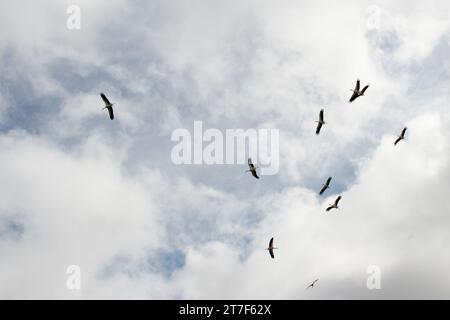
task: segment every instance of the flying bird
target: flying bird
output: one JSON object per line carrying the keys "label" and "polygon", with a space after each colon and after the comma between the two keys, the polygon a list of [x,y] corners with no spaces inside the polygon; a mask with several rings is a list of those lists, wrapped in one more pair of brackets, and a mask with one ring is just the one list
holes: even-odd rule
{"label": "flying bird", "polygon": [[254,166],[251,160],[251,158],[248,158],[248,162],[249,170],[245,171],[247,172],[251,172],[254,178],[259,179],[259,175],[258,177],[256,170],[257,167]]}
{"label": "flying bird", "polygon": [[273,250],[277,249],[279,248],[273,247],[273,242],[274,238],[272,237],[269,242],[269,247],[265,250],[268,250],[272,259],[274,259],[274,254]]}
{"label": "flying bird", "polygon": [[400,136],[398,137],[394,143],[394,146],[400,141],[406,138],[404,136],[407,129],[407,127],[405,127],[402,131]]}
{"label": "flying bird", "polygon": [[357,79],[356,85],[354,90],[350,89],[353,93],[349,101],[349,103],[353,102],[355,99],[359,97],[364,95],[365,92],[369,86],[370,85],[366,85],[361,91],[360,88],[360,81],[361,80]]}
{"label": "flying bird", "polygon": [[316,132],[317,136],[320,132],[322,125],[326,123],[324,120],[324,113],[323,109],[321,109],[319,115],[319,121],[315,121],[319,124],[317,124]]}
{"label": "flying bird", "polygon": [[334,204],[330,205],[326,210],[327,211],[329,211],[334,208],[335,209],[339,209],[338,206],[338,204],[341,198],[341,196],[337,196],[339,197],[335,200]]}
{"label": "flying bird", "polygon": [[114,104],[109,101],[106,96],[102,93],[100,94],[102,99],[105,104],[105,107],[101,110],[106,109],[108,110],[110,119],[113,120],[114,118],[113,108],[112,107]]}
{"label": "flying bird", "polygon": [[306,290],[310,288],[313,288],[315,284],[319,279],[317,279],[313,281],[306,289]]}
{"label": "flying bird", "polygon": [[321,195],[323,194],[325,190],[329,188],[332,177],[329,177],[326,181],[319,193]]}

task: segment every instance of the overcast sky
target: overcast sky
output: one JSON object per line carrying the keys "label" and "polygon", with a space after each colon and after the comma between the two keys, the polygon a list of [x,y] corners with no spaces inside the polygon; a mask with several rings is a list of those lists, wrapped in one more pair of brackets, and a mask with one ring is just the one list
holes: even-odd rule
{"label": "overcast sky", "polygon": [[[0,1],[0,299],[88,299],[368,299],[427,298],[450,299],[450,90],[450,3],[446,1],[293,1],[154,0],[150,1],[101,0],[42,1]],[[254,180],[243,165],[175,165],[171,159],[171,133],[178,128],[193,130],[194,120],[201,120],[205,129],[278,129],[280,134],[280,171]],[[81,290],[68,290],[66,268],[72,264],[81,267]],[[67,8],[73,3],[81,8],[81,29],[67,29]],[[377,266],[381,272],[381,290],[367,289],[369,266]],[[348,100],[357,78],[371,87],[351,105]],[[114,102],[115,120],[110,121],[99,95],[102,91]],[[319,136],[315,135],[316,118],[323,107],[327,123]],[[328,176],[333,176],[331,187],[322,197],[317,193]],[[273,261],[265,249],[272,236],[277,247]],[[325,208],[341,194],[340,209],[326,213]],[[393,142],[407,125],[406,139],[394,147]],[[316,278],[320,279],[312,291],[304,288]]]}

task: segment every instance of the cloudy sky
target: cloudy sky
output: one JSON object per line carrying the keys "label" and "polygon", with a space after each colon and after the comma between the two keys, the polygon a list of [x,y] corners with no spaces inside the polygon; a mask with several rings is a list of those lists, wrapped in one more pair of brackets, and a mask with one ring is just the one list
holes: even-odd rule
{"label": "cloudy sky", "polygon": [[[450,74],[450,3],[446,1],[323,1],[265,0],[227,1],[212,0],[92,1],[0,1],[0,299],[85,299],[382,299],[450,298],[450,129],[449,96]],[[192,131],[195,119],[203,122],[204,129],[279,129],[279,173],[255,179],[246,172],[246,165],[175,165],[171,158],[171,133],[179,127]],[[81,290],[68,290],[66,269],[73,264],[81,268]],[[77,5],[81,11],[81,29],[67,29],[68,5]],[[347,104],[356,78],[371,85],[364,97]],[[109,120],[98,93],[104,92],[115,104],[115,121]],[[367,282],[371,265],[379,269],[381,289],[368,290]],[[326,124],[319,136],[315,136],[315,121],[321,108],[325,109]],[[318,191],[328,176],[333,176],[331,189],[319,198]],[[337,195],[342,195],[339,211],[324,212]],[[265,249],[273,236],[277,247],[273,261]],[[394,139],[407,126],[406,140],[393,147]],[[315,278],[321,278],[313,290],[304,290]]]}

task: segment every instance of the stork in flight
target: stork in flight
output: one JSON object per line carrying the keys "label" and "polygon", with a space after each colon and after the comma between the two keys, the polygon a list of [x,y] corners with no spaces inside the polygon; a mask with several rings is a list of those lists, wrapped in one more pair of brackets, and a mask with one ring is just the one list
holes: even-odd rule
{"label": "stork in flight", "polygon": [[251,158],[248,158],[248,162],[249,170],[245,171],[247,172],[251,172],[254,178],[259,179],[259,176],[257,175],[256,168],[252,162]]}
{"label": "stork in flight", "polygon": [[349,103],[353,102],[355,99],[359,97],[364,95],[365,92],[369,86],[370,85],[366,85],[361,91],[360,88],[360,81],[361,80],[357,79],[356,85],[354,90],[350,89],[353,93],[349,101]]}
{"label": "stork in flight", "polygon": [[323,109],[321,109],[319,115],[319,121],[315,121],[319,124],[317,124],[316,132],[317,136],[320,132],[321,128],[323,124],[327,124],[326,123],[324,120],[324,113]]}
{"label": "stork in flight", "polygon": [[326,210],[327,211],[329,211],[334,208],[335,209],[339,209],[338,206],[338,204],[341,198],[341,196],[337,196],[339,197],[335,200],[334,204],[330,205]]}
{"label": "stork in flight", "polygon": [[404,136],[407,129],[407,127],[405,127],[402,131],[400,136],[398,137],[394,143],[394,146],[399,142],[404,139],[406,138]]}
{"label": "stork in flight", "polygon": [[319,279],[317,279],[313,281],[306,289],[306,290],[310,288],[313,288],[315,284]]}
{"label": "stork in flight", "polygon": [[332,177],[329,177],[326,181],[319,193],[321,195],[323,194],[325,190],[329,188]]}
{"label": "stork in flight", "polygon": [[265,250],[268,250],[272,259],[274,259],[274,254],[273,250],[277,249],[279,248],[273,247],[273,242],[274,238],[272,237],[269,242],[269,247]]}
{"label": "stork in flight", "polygon": [[114,104],[109,101],[106,96],[102,93],[100,94],[102,99],[105,104],[105,107],[101,110],[106,109],[108,110],[110,119],[113,120],[114,118],[113,108],[112,107]]}

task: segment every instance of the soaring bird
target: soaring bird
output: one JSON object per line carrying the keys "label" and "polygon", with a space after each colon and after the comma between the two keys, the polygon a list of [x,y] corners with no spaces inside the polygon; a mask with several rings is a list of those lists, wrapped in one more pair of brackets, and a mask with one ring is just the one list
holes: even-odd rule
{"label": "soaring bird", "polygon": [[306,290],[310,288],[313,288],[315,284],[319,279],[317,279],[313,281],[306,289]]}
{"label": "soaring bird", "polygon": [[109,101],[106,96],[102,93],[100,94],[102,99],[105,104],[105,107],[101,110],[106,109],[108,110],[110,119],[113,120],[114,118],[113,108],[112,107],[114,104]]}
{"label": "soaring bird", "polygon": [[407,127],[405,127],[402,131],[400,136],[398,137],[394,143],[394,146],[400,141],[406,138],[404,136],[407,129]]}
{"label": "soaring bird", "polygon": [[319,121],[315,121],[319,124],[317,124],[316,132],[317,136],[320,132],[322,125],[326,123],[324,120],[324,113],[323,109],[321,109],[319,115]]}
{"label": "soaring bird", "polygon": [[369,86],[370,85],[366,85],[361,91],[360,88],[360,81],[361,80],[357,79],[356,85],[354,90],[350,89],[353,93],[349,101],[349,103],[353,102],[355,99],[359,97],[364,95],[365,92]]}
{"label": "soaring bird", "polygon": [[321,189],[319,194],[322,195],[325,190],[328,189],[331,181],[332,177],[329,177],[326,181],[322,188],[323,189]]}
{"label": "soaring bird", "polygon": [[339,197],[335,200],[334,204],[331,205],[325,210],[328,211],[334,208],[334,209],[338,209],[338,204],[341,198],[341,196],[337,196]]}
{"label": "soaring bird", "polygon": [[256,168],[258,168],[254,166],[251,160],[251,158],[248,158],[248,162],[249,170],[245,171],[247,172],[251,172],[254,178],[259,179],[258,174],[257,176]]}
{"label": "soaring bird", "polygon": [[277,249],[279,248],[273,247],[273,242],[274,238],[272,237],[269,242],[269,247],[265,250],[268,250],[272,259],[274,258],[274,254],[273,250]]}

